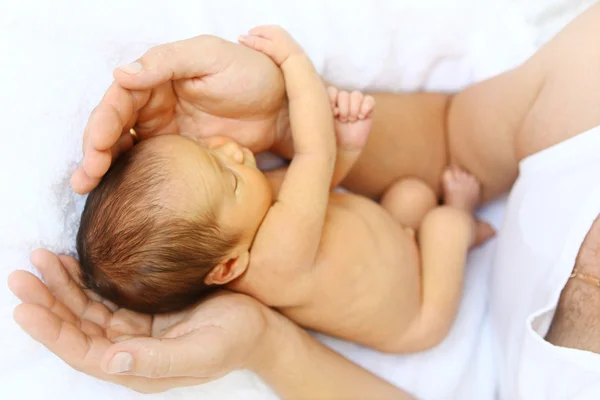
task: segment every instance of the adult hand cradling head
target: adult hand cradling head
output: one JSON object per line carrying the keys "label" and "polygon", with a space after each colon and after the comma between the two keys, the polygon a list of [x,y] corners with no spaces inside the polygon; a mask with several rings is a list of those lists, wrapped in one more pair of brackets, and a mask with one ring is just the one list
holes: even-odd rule
{"label": "adult hand cradling head", "polygon": [[92,113],[84,132],[83,145],[84,159],[72,178],[72,187],[77,192],[83,194],[93,190],[109,168],[112,160],[132,146],[134,141],[128,131],[134,126],[140,140],[163,134],[176,134],[185,133],[200,138],[225,134],[255,152],[265,151],[274,143],[277,132],[277,124],[285,96],[284,83],[280,71],[270,59],[263,54],[213,36],[205,35],[152,48],[137,61],[115,70],[114,75],[115,81]]}

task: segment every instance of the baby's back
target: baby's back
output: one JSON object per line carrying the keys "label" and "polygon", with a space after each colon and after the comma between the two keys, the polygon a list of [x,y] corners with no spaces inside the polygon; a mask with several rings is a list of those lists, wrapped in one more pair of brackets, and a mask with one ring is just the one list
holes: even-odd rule
{"label": "baby's back", "polygon": [[373,347],[404,330],[415,316],[420,304],[420,289],[419,253],[415,240],[406,230],[399,226],[383,208],[374,202],[361,196],[346,194],[331,194],[330,201],[321,243],[315,266],[310,273],[308,293],[302,303],[292,307],[280,307],[281,311],[303,326],[329,334]]}

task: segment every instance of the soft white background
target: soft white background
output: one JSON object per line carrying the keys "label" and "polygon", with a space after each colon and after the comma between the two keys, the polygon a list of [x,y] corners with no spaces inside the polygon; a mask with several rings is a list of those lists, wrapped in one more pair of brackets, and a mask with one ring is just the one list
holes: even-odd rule
{"label": "soft white background", "polygon": [[[289,29],[307,50],[320,72],[331,82],[348,87],[376,90],[455,90],[518,64],[592,1],[588,0],[379,0],[373,1],[313,0],[297,1],[269,0],[235,1],[231,0],[161,1],[0,1],[0,181],[0,399],[129,399],[139,396],[126,389],[95,380],[74,371],[28,337],[12,322],[12,310],[17,301],[6,288],[6,276],[16,268],[32,269],[27,257],[31,249],[42,246],[61,252],[71,252],[84,198],[70,192],[69,177],[80,159],[81,133],[89,114],[111,81],[111,69],[132,60],[153,45],[209,32],[232,40],[256,24],[277,23]],[[440,347],[428,353],[403,357],[384,355],[347,343],[325,339],[330,344],[366,367],[422,397],[433,399],[485,399],[493,396],[494,372],[486,328],[486,301],[487,283],[494,242],[472,254],[469,264],[463,305],[453,333]],[[160,399],[266,399],[275,397],[254,375],[239,371],[219,381],[196,388],[188,388],[148,397]],[[501,219],[501,201],[482,212],[497,225]]]}

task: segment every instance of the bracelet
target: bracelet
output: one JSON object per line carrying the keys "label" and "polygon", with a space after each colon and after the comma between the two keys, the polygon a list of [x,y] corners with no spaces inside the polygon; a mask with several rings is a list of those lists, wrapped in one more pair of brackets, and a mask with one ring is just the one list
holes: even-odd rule
{"label": "bracelet", "polygon": [[584,281],[595,286],[600,287],[600,279],[592,275],[580,272],[579,272],[577,268],[574,268],[573,271],[570,276],[570,280],[576,278]]}

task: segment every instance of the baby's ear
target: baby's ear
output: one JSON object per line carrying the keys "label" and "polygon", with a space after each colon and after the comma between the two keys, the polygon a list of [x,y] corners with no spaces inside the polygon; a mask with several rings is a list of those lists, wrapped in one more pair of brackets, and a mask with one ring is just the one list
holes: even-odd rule
{"label": "baby's ear", "polygon": [[234,280],[243,274],[246,270],[248,266],[250,256],[248,251],[245,251],[237,256],[226,260],[220,263],[211,270],[206,276],[204,282],[208,285],[224,285]]}

